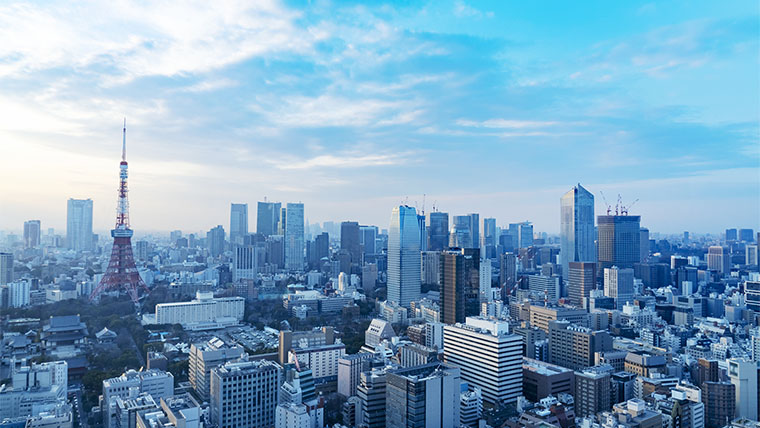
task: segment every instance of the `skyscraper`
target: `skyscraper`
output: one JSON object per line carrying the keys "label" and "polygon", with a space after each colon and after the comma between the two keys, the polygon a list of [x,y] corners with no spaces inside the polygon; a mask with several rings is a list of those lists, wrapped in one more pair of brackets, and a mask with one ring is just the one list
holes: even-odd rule
{"label": "skyscraper", "polygon": [[459,427],[460,393],[460,372],[458,368],[448,366],[438,363],[424,365],[388,371],[386,377],[386,427],[451,428]]}
{"label": "skyscraper", "polygon": [[376,242],[378,231],[376,226],[360,226],[360,243],[362,250],[362,255],[373,255],[377,253],[376,248]]}
{"label": "skyscraper", "polygon": [[481,243],[480,234],[480,222],[478,213],[471,213],[467,215],[470,217],[470,230],[472,238],[472,244],[473,248],[480,248]]}
{"label": "skyscraper", "polygon": [[243,239],[248,233],[248,204],[239,204],[231,203],[230,220],[230,242],[234,244],[243,244]]}
{"label": "skyscraper", "polygon": [[737,229],[735,228],[729,228],[731,229],[726,229],[725,233],[726,241],[728,242],[732,241],[736,241],[738,238]]}
{"label": "skyscraper", "polygon": [[598,269],[602,269],[617,266],[620,268],[633,268],[634,264],[639,263],[641,257],[640,244],[640,216],[626,215],[602,215],[597,217],[598,231]]}
{"label": "skyscraper", "polygon": [[518,224],[518,242],[519,248],[527,248],[533,245],[533,225],[528,221]]}
{"label": "skyscraper", "polygon": [[428,242],[428,250],[435,251],[442,251],[448,248],[449,238],[449,218],[448,213],[434,211],[428,214],[429,219],[428,228],[429,237]]}
{"label": "skyscraper", "polygon": [[[346,221],[341,223],[341,249],[347,252],[350,258],[350,262],[351,266],[359,266],[361,259],[360,232],[359,224],[355,222]],[[346,273],[351,273],[350,268]]]}
{"label": "skyscraper", "polygon": [[441,310],[441,321],[447,324],[451,324],[460,323],[465,321],[465,258],[461,251],[445,251],[440,253],[440,288]]}
{"label": "skyscraper", "polygon": [[275,362],[263,360],[255,361],[243,361],[229,362],[212,370],[210,380],[211,387],[210,414],[212,423],[220,427],[240,427],[261,428],[274,426],[275,420],[275,412],[279,399],[282,376],[282,368]]}
{"label": "skyscraper", "polygon": [[731,265],[730,254],[728,248],[720,246],[711,246],[708,248],[707,259],[707,268],[718,272],[724,275],[729,275]]}
{"label": "skyscraper", "polygon": [[92,223],[93,219],[93,203],[91,199],[69,199],[67,206],[67,248],[77,251],[87,251],[92,249],[93,228]]}
{"label": "skyscraper", "polygon": [[420,234],[420,251],[426,251],[428,247],[428,233],[426,225],[426,218],[424,214],[418,214],[417,216]]}
{"label": "skyscraper", "polygon": [[492,259],[496,258],[496,246],[498,245],[496,227],[496,218],[485,218],[483,221],[483,242],[485,249],[484,258]]}
{"label": "skyscraper", "polygon": [[736,412],[738,417],[747,418],[751,420],[758,420],[758,363],[753,361],[733,358],[727,361],[728,365],[728,374],[730,381],[735,386]]}
{"label": "skyscraper", "polygon": [[596,262],[594,239],[594,196],[579,184],[561,197],[561,214],[560,257],[563,276],[568,277],[569,262]]}
{"label": "skyscraper", "polygon": [[40,244],[41,228],[41,224],[40,220],[31,220],[24,222],[24,240],[25,248],[37,248]]}
{"label": "skyscraper", "polygon": [[305,252],[304,241],[304,203],[288,203],[286,207],[285,248],[285,266],[286,270],[295,271],[301,271],[304,267],[304,256]]}
{"label": "skyscraper", "polygon": [[650,249],[649,228],[640,228],[640,262],[642,263],[646,262],[649,256]]}
{"label": "skyscraper", "polygon": [[207,232],[206,242],[209,252],[212,257],[217,257],[224,252],[225,232],[222,226],[218,225]]}
{"label": "skyscraper", "polygon": [[[516,254],[509,252],[500,255],[500,262],[499,283],[500,287],[511,287],[517,282],[517,258]],[[501,296],[505,298],[507,296]]]}
{"label": "skyscraper", "polygon": [[448,325],[444,326],[444,362],[460,368],[462,380],[467,382],[471,387],[481,387],[484,400],[493,404],[503,402],[514,403],[522,393],[522,338],[518,335],[509,333],[509,322],[475,317],[466,317],[466,324]]}
{"label": "skyscraper", "polygon": [[612,297],[616,299],[617,309],[622,309],[626,302],[632,301],[634,296],[634,273],[633,269],[621,269],[614,265],[613,267],[604,269],[604,295],[608,297]]}
{"label": "skyscraper", "polygon": [[467,214],[462,216],[454,216],[453,221],[453,228],[449,242],[449,247],[469,248],[473,248],[473,243],[471,227],[471,217]]}
{"label": "skyscraper", "polygon": [[257,227],[256,232],[267,236],[272,235],[279,234],[278,230],[278,226],[281,220],[280,216],[282,207],[280,202],[257,202]]}
{"label": "skyscraper", "polygon": [[596,288],[596,264],[588,262],[580,262],[572,261],[568,263],[568,272],[566,273],[568,280],[567,291],[568,289],[568,296],[572,303],[579,306],[583,305],[585,299],[590,298],[590,292]]}
{"label": "skyscraper", "polygon": [[9,283],[13,281],[13,254],[0,252],[0,285],[4,285]]}
{"label": "skyscraper", "polygon": [[389,228],[387,266],[387,300],[408,308],[411,302],[419,299],[421,288],[421,254],[419,246],[419,226],[415,208],[404,205],[393,208]]}

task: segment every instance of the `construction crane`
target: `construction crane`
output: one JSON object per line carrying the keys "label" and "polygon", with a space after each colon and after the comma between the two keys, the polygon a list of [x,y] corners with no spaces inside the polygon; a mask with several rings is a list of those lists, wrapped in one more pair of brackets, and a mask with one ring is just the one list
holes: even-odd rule
{"label": "construction crane", "polygon": [[615,216],[620,215],[620,209],[622,206],[622,198],[620,194],[618,194],[618,196],[615,208]]}
{"label": "construction crane", "polygon": [[295,365],[298,372],[301,372],[301,370],[299,362],[295,349],[293,349],[291,348],[289,352],[292,354]]}
{"label": "construction crane", "polygon": [[611,210],[611,206],[607,201],[605,196],[603,192],[600,189],[600,195],[601,195],[605,205],[607,207],[606,211],[607,215],[610,215]]}
{"label": "construction crane", "polygon": [[624,215],[628,215],[629,211],[639,200],[640,199],[635,199],[631,204],[626,207],[627,206],[623,206],[621,209],[621,214]]}

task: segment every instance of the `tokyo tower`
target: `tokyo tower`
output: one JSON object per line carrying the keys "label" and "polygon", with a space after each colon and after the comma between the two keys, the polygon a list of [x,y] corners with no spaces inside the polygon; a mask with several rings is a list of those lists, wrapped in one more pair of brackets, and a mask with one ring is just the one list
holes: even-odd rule
{"label": "tokyo tower", "polygon": [[150,291],[140,276],[135,264],[131,242],[133,231],[129,228],[127,173],[128,165],[126,158],[126,119],[124,120],[122,158],[120,164],[120,183],[118,191],[118,201],[115,228],[111,230],[111,235],[114,239],[110,261],[107,269],[98,286],[90,295],[91,301],[104,291],[126,291],[134,303],[138,304],[138,289],[141,288],[147,292]]}

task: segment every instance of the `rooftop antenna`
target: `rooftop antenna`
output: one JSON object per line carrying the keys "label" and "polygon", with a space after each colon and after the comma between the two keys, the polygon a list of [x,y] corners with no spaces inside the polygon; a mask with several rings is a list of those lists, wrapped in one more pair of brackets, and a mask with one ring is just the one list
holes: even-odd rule
{"label": "rooftop antenna", "polygon": [[424,217],[425,213],[425,202],[426,194],[423,193],[423,197],[422,210],[422,214]]}
{"label": "rooftop antenna", "polygon": [[126,161],[126,117],[124,117],[123,132],[123,138],[122,157],[122,161]]}

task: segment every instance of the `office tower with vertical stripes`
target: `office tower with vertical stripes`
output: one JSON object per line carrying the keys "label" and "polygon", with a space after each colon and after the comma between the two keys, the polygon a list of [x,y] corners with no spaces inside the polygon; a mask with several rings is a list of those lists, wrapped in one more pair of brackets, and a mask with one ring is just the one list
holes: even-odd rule
{"label": "office tower with vertical stripes", "polygon": [[421,254],[419,246],[419,225],[415,208],[404,205],[401,205],[393,208],[389,227],[387,265],[387,301],[395,302],[401,306],[409,307],[411,302],[419,299],[421,288]]}
{"label": "office tower with vertical stripes", "polygon": [[562,196],[560,201],[561,205],[560,256],[563,277],[568,278],[569,262],[596,262],[596,254],[594,242],[594,196],[579,184]]}

